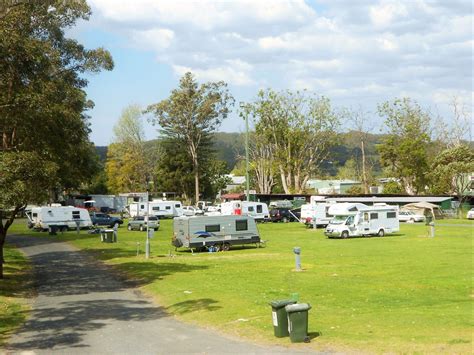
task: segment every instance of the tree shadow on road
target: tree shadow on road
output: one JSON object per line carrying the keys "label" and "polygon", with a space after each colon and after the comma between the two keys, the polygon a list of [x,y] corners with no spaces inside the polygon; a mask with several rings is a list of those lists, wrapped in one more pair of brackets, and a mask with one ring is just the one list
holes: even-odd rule
{"label": "tree shadow on road", "polygon": [[116,299],[104,297],[98,300],[61,302],[53,307],[43,307],[32,311],[30,319],[26,323],[18,337],[14,338],[8,349],[14,351],[20,351],[39,349],[64,349],[76,347],[89,347],[83,340],[87,333],[101,328],[114,321],[138,321],[143,322],[165,317],[167,313],[160,307],[153,307],[147,300],[136,300]]}

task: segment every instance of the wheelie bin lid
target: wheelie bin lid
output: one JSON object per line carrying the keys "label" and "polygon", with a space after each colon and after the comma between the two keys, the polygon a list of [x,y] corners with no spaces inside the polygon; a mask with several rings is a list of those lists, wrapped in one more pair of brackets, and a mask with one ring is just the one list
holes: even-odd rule
{"label": "wheelie bin lid", "polygon": [[296,301],[287,299],[288,300],[278,300],[272,301],[269,303],[273,308],[278,309],[282,308],[288,305],[291,305],[296,303]]}
{"label": "wheelie bin lid", "polygon": [[286,306],[285,307],[286,312],[289,313],[297,312],[306,311],[311,309],[311,305],[307,303],[301,303],[299,304],[290,304]]}

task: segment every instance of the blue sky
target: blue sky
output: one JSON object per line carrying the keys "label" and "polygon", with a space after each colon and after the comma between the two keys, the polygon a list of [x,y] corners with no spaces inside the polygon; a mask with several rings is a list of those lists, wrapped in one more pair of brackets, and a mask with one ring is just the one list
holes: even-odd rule
{"label": "blue sky", "polygon": [[[89,113],[91,117],[91,140],[98,145],[106,145],[113,141],[112,127],[118,119],[123,108],[131,104],[146,106],[166,98],[186,71],[192,71],[200,82],[225,80],[237,102],[251,100],[261,88],[286,89],[307,89],[330,98],[335,107],[360,108],[367,112],[375,133],[383,129],[382,120],[374,114],[377,103],[408,95],[449,124],[453,116],[451,102],[456,96],[468,117],[472,111],[472,74],[473,18],[471,1],[413,0],[399,1],[391,0],[367,1],[317,0],[311,1],[295,0],[177,1],[155,0],[88,0],[94,13],[89,21],[80,23],[68,32],[70,36],[76,38],[88,48],[103,46],[111,52],[115,62],[115,70],[89,76],[88,97],[97,104]],[[244,124],[234,113],[221,127],[222,131],[243,131]],[[157,138],[158,132],[143,117],[148,139]]]}

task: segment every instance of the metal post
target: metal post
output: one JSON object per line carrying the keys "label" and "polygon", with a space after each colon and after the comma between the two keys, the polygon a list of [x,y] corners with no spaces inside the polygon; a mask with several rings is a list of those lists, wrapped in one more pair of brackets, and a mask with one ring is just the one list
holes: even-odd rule
{"label": "metal post", "polygon": [[145,256],[147,260],[150,256],[150,242],[148,230],[149,229],[148,225],[149,225],[148,221],[149,207],[149,199],[148,182],[148,178],[146,184],[147,182],[146,189],[147,187],[146,196],[146,209],[145,213],[146,231],[146,241]]}
{"label": "metal post", "polygon": [[434,238],[435,236],[435,226],[434,222],[430,222],[429,224],[430,230],[430,237]]}
{"label": "metal post", "polygon": [[248,115],[245,116],[246,122],[246,137],[245,141],[246,157],[246,201],[250,201],[249,196],[249,146],[248,148],[249,140],[249,132]]}
{"label": "metal post", "polygon": [[295,270],[297,271],[301,271],[301,248],[299,247],[295,247],[294,246],[293,251],[295,255]]}

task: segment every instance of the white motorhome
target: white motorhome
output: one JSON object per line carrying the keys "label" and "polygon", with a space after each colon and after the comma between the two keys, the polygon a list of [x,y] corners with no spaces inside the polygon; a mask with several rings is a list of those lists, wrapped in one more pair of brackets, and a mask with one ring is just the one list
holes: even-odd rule
{"label": "white motorhome", "polygon": [[31,228],[41,230],[46,230],[51,226],[56,226],[62,230],[73,229],[77,228],[78,222],[80,228],[88,228],[92,226],[91,219],[89,213],[86,209],[69,206],[44,206],[40,207],[34,207],[25,213],[28,219],[28,227]]}
{"label": "white motorhome", "polygon": [[268,205],[266,203],[249,201],[244,201],[236,200],[234,201],[225,202],[221,204],[221,209],[220,213],[223,215],[246,215],[254,217],[255,220],[265,222],[270,220]]}
{"label": "white motorhome", "polygon": [[174,234],[172,243],[176,248],[181,247],[186,247],[192,249],[197,249],[212,248],[216,251],[221,250],[225,251],[229,250],[232,245],[257,244],[261,242],[257,227],[254,218],[249,216],[233,215],[221,215],[219,216],[194,216],[188,217],[184,216],[175,218],[173,222]]}
{"label": "white motorhome", "polygon": [[332,218],[333,216],[329,212],[329,208],[336,202],[312,202],[312,203],[301,205],[301,215],[300,222],[305,224],[309,227],[316,225],[317,227],[322,226],[327,226]]}
{"label": "white motorhome", "polygon": [[336,237],[347,238],[351,236],[361,236],[376,235],[381,237],[388,233],[398,232],[400,230],[398,216],[398,206],[392,206],[384,204],[376,204],[373,206],[369,206],[359,203],[341,203],[332,205],[329,209],[328,213],[334,216],[326,228],[325,233],[329,238]]}
{"label": "white motorhome", "polygon": [[[165,200],[154,200],[148,203],[148,211],[150,216],[156,216],[159,218],[170,218],[182,216],[183,212],[182,205],[180,201]],[[146,212],[146,202],[137,202],[131,204],[127,207],[130,217],[145,216]]]}

